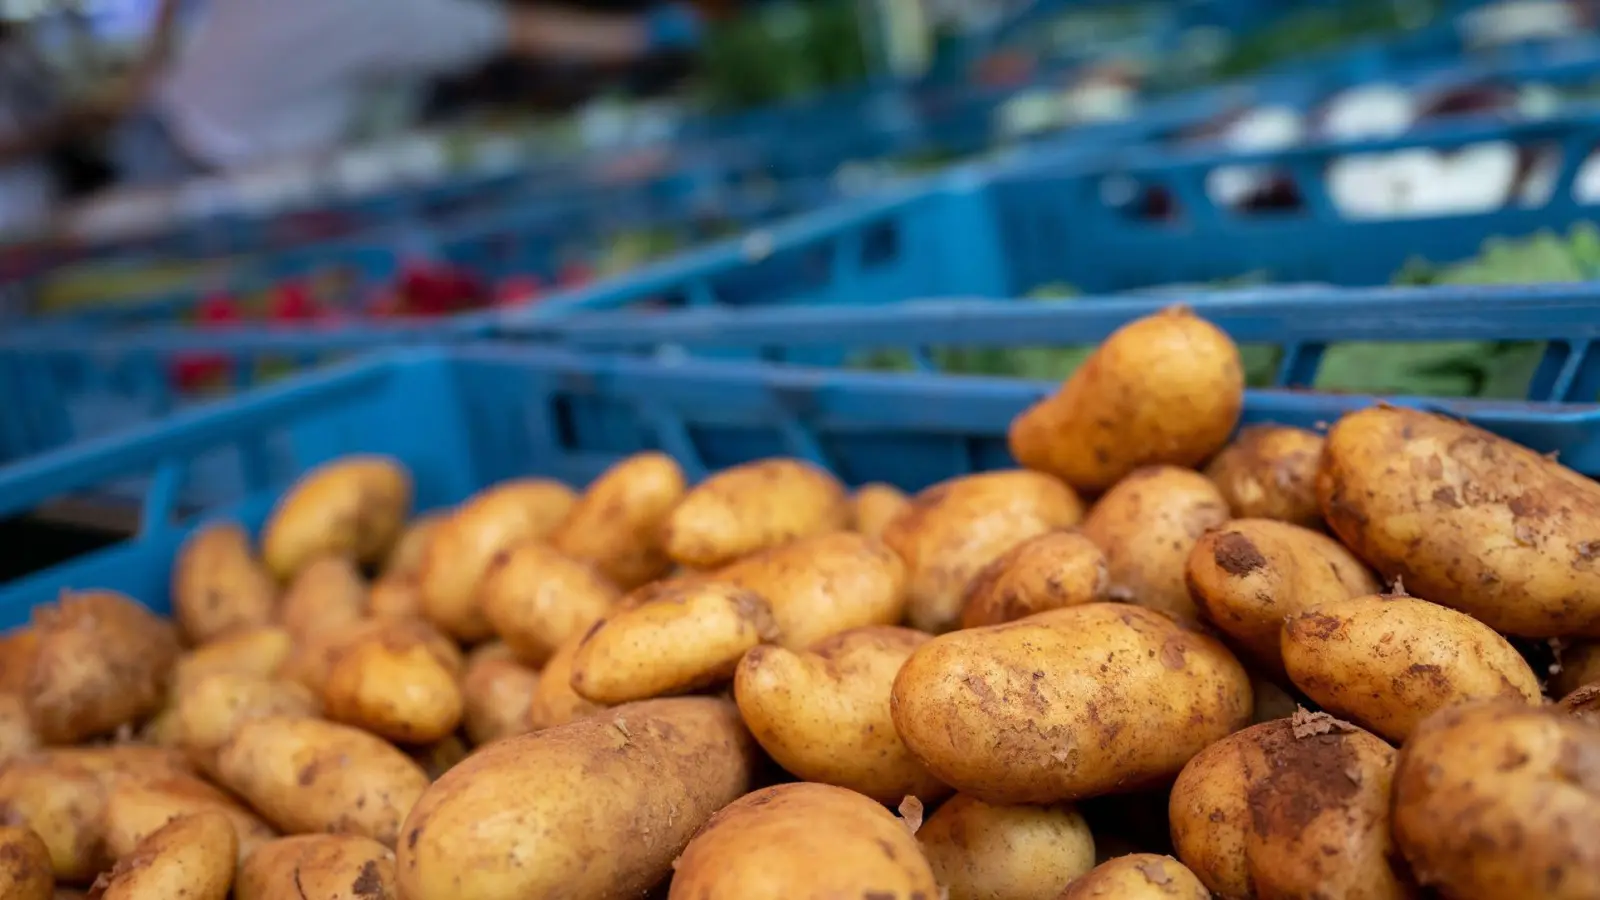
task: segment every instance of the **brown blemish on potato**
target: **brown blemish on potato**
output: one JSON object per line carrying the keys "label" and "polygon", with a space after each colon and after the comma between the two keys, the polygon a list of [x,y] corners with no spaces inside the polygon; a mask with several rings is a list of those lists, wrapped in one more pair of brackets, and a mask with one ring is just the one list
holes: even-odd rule
{"label": "brown blemish on potato", "polygon": [[1175,671],[1182,671],[1186,664],[1185,656],[1186,650],[1182,637],[1172,637],[1164,641],[1160,653],[1160,660],[1167,669]]}
{"label": "brown blemish on potato", "polygon": [[1218,536],[1214,546],[1214,558],[1217,565],[1225,572],[1235,577],[1242,577],[1266,566],[1267,562],[1259,550],[1247,536],[1236,532],[1228,532]]}
{"label": "brown blemish on potato", "polygon": [[355,896],[366,898],[381,898],[385,896],[382,880],[375,861],[369,860],[363,864],[357,879],[351,884],[351,889]]}
{"label": "brown blemish on potato", "polygon": [[1321,613],[1312,612],[1293,617],[1288,621],[1288,627],[1299,633],[1318,640],[1330,640],[1341,628],[1343,623],[1338,618]]}
{"label": "brown blemish on potato", "polygon": [[1288,839],[1297,839],[1307,826],[1325,811],[1344,808],[1359,791],[1359,782],[1351,779],[1347,773],[1359,769],[1359,758],[1344,732],[1297,737],[1293,725],[1286,728],[1264,729],[1261,738],[1262,750],[1271,764],[1264,774],[1249,785],[1247,799],[1252,828],[1257,836],[1281,835]]}
{"label": "brown blemish on potato", "polygon": [[1600,681],[1577,689],[1559,701],[1561,710],[1581,720],[1600,725]]}

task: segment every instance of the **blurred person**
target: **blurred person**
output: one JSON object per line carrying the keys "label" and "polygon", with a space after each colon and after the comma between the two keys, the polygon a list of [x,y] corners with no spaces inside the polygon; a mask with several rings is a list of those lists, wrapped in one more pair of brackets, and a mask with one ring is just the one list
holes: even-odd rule
{"label": "blurred person", "polygon": [[118,132],[114,151],[123,178],[136,184],[170,181],[197,174],[235,170],[280,157],[328,151],[342,144],[369,90],[394,79],[422,79],[468,68],[501,54],[525,58],[619,64],[691,47],[699,38],[699,19],[689,6],[672,2],[639,16],[591,14],[542,5],[500,6],[478,0],[207,0],[183,49],[174,48],[177,0],[163,0],[145,69],[149,98]]}

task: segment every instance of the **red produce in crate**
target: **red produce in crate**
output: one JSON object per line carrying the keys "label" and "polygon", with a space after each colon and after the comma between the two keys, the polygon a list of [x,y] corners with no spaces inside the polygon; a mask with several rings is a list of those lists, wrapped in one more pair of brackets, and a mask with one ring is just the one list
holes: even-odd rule
{"label": "red produce in crate", "polygon": [[510,276],[500,282],[495,293],[495,306],[517,306],[535,302],[542,294],[545,287],[544,282],[536,276],[530,275]]}
{"label": "red produce in crate", "polygon": [[323,312],[307,286],[297,281],[283,283],[275,292],[270,305],[269,318],[275,322],[285,323],[313,321],[322,317]]}
{"label": "red produce in crate", "polygon": [[[228,362],[225,356],[213,354],[179,356],[171,368],[170,376],[182,391],[194,391],[225,377],[228,367]],[[217,294],[204,297],[197,306],[195,318],[198,327],[203,328],[239,323],[243,318],[239,305],[235,298],[225,294]]]}

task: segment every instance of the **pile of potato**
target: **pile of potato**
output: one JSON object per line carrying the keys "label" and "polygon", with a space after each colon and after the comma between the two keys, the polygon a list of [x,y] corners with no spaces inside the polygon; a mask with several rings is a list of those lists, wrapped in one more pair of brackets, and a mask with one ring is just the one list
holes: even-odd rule
{"label": "pile of potato", "polygon": [[1225,334],[1180,308],[1123,327],[1060,390],[1017,417],[1009,438],[1020,469],[958,477],[908,498],[881,484],[850,493],[830,474],[799,460],[768,459],[724,471],[691,488],[673,459],[650,452],[620,462],[581,493],[541,478],[499,483],[452,509],[410,519],[411,477],[391,459],[352,456],[310,472],[282,498],[258,539],[226,522],[197,530],[174,561],[170,622],[113,591],[66,594],[0,647],[0,899],[100,896],[122,900],[515,900],[660,896],[684,900],[1026,898],[1599,898],[1600,885],[1600,486],[1529,450],[1448,418],[1380,405],[1347,416],[1322,435],[1280,427],[1248,428],[1231,443],[1243,401],[1238,351]]}

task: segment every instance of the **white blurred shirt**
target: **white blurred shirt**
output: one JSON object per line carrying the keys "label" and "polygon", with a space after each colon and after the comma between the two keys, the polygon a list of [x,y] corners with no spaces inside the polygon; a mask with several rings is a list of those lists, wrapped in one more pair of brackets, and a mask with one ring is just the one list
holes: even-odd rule
{"label": "white blurred shirt", "polygon": [[471,66],[498,53],[506,38],[506,17],[498,6],[479,0],[208,0],[182,49],[158,88],[154,107],[188,155],[216,169],[232,169],[272,158],[328,150],[339,144],[354,121],[365,95],[400,78],[418,79]]}

